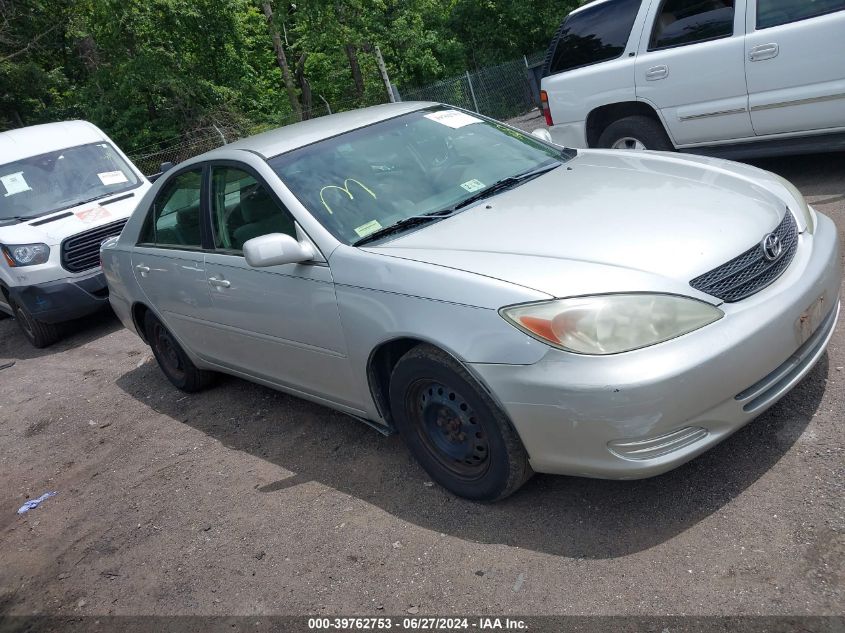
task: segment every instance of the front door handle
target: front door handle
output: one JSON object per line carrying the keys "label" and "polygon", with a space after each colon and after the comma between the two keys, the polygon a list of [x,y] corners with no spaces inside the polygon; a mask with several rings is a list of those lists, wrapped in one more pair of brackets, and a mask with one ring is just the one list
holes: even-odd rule
{"label": "front door handle", "polygon": [[749,60],[752,62],[765,60],[775,58],[779,53],[779,45],[776,43],[769,43],[753,47],[749,52]]}
{"label": "front door handle", "polygon": [[645,75],[646,81],[654,81],[666,78],[668,76],[669,72],[668,66],[664,65],[660,65],[651,68],[646,71]]}
{"label": "front door handle", "polygon": [[223,279],[219,279],[215,277],[209,277],[208,280],[210,284],[216,287],[229,288],[232,284],[227,280]]}
{"label": "front door handle", "polygon": [[151,268],[147,266],[142,264],[140,264],[135,266],[135,269],[143,276],[150,272]]}

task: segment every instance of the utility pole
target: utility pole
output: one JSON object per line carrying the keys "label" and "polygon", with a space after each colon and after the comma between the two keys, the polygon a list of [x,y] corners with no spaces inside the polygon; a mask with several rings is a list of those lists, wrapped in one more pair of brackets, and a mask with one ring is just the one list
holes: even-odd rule
{"label": "utility pole", "polygon": [[374,45],[374,50],[379,70],[387,92],[389,100],[393,104],[396,100],[391,86],[390,81],[384,61],[378,45]]}

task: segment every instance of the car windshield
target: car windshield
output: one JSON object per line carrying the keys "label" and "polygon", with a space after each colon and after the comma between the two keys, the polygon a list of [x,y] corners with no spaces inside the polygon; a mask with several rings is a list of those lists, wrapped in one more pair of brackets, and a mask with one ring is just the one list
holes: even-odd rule
{"label": "car windshield", "polygon": [[109,143],[101,142],[73,147],[43,154],[0,165],[0,221],[36,217],[75,206],[136,187],[140,182],[134,171]]}
{"label": "car windshield", "polygon": [[501,124],[454,109],[435,107],[417,111],[342,134],[280,155],[270,160],[269,164],[303,205],[339,240],[352,244],[405,219],[452,209],[497,183],[544,166],[558,164],[568,156],[561,150]]}

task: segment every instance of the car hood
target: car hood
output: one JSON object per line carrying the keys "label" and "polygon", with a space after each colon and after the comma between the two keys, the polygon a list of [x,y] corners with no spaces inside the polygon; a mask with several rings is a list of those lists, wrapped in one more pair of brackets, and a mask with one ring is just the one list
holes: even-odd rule
{"label": "car hood", "polygon": [[677,155],[642,152],[583,151],[564,166],[485,201],[460,214],[369,249],[373,252],[465,270],[508,281],[558,297],[591,292],[658,290],[696,295],[687,281],[722,264],[756,245],[781,222],[791,197],[773,175],[758,169],[713,159],[688,159]]}
{"label": "car hood", "polygon": [[52,246],[58,245],[66,238],[96,227],[129,217],[148,188],[149,184],[145,184],[129,192],[104,198],[107,204],[103,206],[97,201],[51,213],[20,223],[0,226],[0,243],[11,244],[18,244],[42,242]]}

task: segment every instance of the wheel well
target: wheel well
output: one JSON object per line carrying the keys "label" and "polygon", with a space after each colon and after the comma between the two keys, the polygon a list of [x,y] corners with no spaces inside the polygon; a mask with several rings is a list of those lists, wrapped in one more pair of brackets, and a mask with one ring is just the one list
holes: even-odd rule
{"label": "wheel well", "polygon": [[371,393],[377,408],[382,417],[389,425],[393,425],[389,399],[389,386],[391,374],[399,359],[411,349],[416,346],[424,343],[424,341],[411,338],[400,338],[383,343],[373,350],[370,356],[367,369],[367,375]]}
{"label": "wheel well", "polygon": [[599,138],[604,130],[613,122],[626,117],[636,115],[646,116],[653,119],[662,126],[662,122],[654,109],[643,102],[635,101],[610,104],[594,109],[587,117],[586,123],[587,147],[597,147]]}
{"label": "wheel well", "polygon": [[135,303],[132,307],[132,317],[137,332],[141,338],[145,343],[150,344],[147,340],[144,325],[146,313],[149,309],[147,306],[141,303]]}

